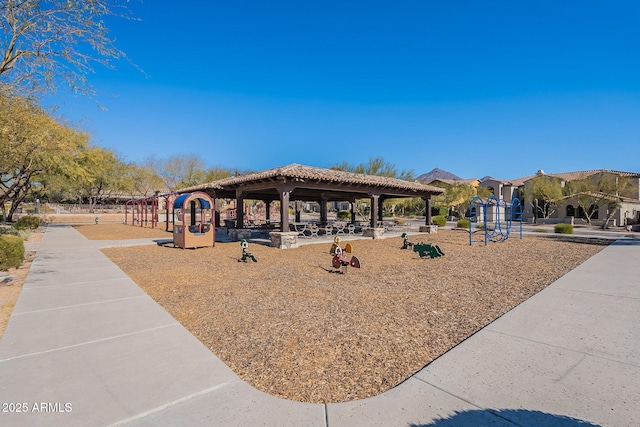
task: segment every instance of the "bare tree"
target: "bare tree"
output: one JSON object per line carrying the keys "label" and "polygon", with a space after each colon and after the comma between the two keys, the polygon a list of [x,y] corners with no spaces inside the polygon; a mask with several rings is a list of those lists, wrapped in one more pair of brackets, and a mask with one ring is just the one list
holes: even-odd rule
{"label": "bare tree", "polygon": [[123,0],[0,0],[0,28],[2,32],[0,40],[0,85],[12,91],[19,91],[23,94],[54,92],[60,84],[65,83],[75,92],[90,94],[94,92],[86,80],[87,75],[94,72],[94,65],[99,64],[112,68],[112,61],[127,56],[114,45],[114,41],[103,21],[108,17],[118,17],[133,19]]}

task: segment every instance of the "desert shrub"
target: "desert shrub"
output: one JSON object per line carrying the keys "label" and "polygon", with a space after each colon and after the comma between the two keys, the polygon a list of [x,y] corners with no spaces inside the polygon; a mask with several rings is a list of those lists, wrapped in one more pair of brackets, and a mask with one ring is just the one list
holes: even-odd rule
{"label": "desert shrub", "polygon": [[441,227],[446,225],[446,218],[442,215],[437,215],[432,218],[432,222],[433,224],[438,226]]}
{"label": "desert shrub", "polygon": [[458,220],[456,226],[458,228],[463,228],[468,229],[470,226],[470,221],[465,219],[460,219],[462,220]]}
{"label": "desert shrub", "polygon": [[24,247],[24,243],[21,237],[9,235],[0,235],[0,270],[7,270],[10,268],[16,268],[20,266],[24,259],[25,248]]}
{"label": "desert shrub", "polygon": [[18,230],[23,229],[34,229],[38,228],[40,224],[40,220],[39,217],[35,216],[31,216],[27,215],[29,216],[24,216],[19,219],[13,226]]}
{"label": "desert shrub", "polygon": [[554,227],[554,231],[555,233],[564,234],[573,234],[573,233],[574,228],[572,224],[559,223],[561,224],[556,224]]}
{"label": "desert shrub", "polygon": [[351,218],[351,212],[347,210],[341,210],[337,212],[337,218],[343,220],[350,220]]}
{"label": "desert shrub", "polygon": [[0,235],[9,235],[18,236],[20,231],[13,227],[1,226],[0,227]]}

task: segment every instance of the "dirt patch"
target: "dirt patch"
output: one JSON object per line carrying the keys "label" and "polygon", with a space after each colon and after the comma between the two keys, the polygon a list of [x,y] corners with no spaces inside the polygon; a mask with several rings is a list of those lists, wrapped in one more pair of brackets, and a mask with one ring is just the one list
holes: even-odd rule
{"label": "dirt patch", "polygon": [[151,238],[172,238],[172,233],[164,231],[163,227],[154,229],[120,224],[106,224],[88,225],[74,225],[73,227],[82,234],[89,240],[105,240],[128,239]]}
{"label": "dirt patch", "polygon": [[259,262],[242,263],[240,243],[217,243],[214,248],[183,250],[168,245],[105,249],[104,253],[124,270],[130,277],[243,379],[258,389],[279,397],[306,402],[325,403],[360,399],[379,394],[397,385],[478,330],[539,291],[605,247],[608,242],[575,239],[569,241],[527,236],[485,246],[479,242],[470,247],[467,232],[441,231],[437,234],[414,236],[411,240],[439,244],[446,256],[432,259],[422,258],[410,250],[401,250],[401,237],[379,240],[362,239],[351,243],[362,264],[362,269],[350,268],[344,275],[331,267],[330,238],[319,244],[284,250],[258,245],[249,245]]}

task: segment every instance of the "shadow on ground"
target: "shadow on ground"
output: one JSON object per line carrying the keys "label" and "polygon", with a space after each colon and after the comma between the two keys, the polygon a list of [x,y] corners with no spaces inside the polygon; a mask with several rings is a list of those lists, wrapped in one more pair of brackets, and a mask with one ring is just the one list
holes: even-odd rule
{"label": "shadow on ground", "polygon": [[599,427],[599,425],[566,416],[550,414],[539,411],[523,410],[522,409],[514,410],[504,409],[506,410],[477,410],[458,412],[449,417],[436,420],[428,424],[410,424],[411,427],[471,427],[512,425],[521,426],[543,426],[566,427]]}

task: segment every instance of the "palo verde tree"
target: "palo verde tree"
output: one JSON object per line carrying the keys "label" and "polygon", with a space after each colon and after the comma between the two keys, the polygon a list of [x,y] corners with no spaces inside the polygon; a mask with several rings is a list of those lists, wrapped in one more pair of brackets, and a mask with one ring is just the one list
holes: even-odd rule
{"label": "palo verde tree", "polygon": [[53,92],[62,84],[67,84],[74,92],[93,94],[93,90],[87,82],[87,76],[94,72],[94,66],[98,64],[112,68],[112,62],[117,59],[126,58],[125,54],[115,46],[113,38],[105,24],[105,18],[114,17],[132,19],[131,13],[123,0],[0,0],[0,85],[9,91],[30,94]]}
{"label": "palo verde tree", "polygon": [[82,132],[55,120],[33,101],[26,98],[10,94],[0,89],[0,206],[4,209],[5,202],[11,202],[10,212],[3,216],[10,221],[16,210],[36,185],[41,190],[43,183],[56,174],[61,174],[70,163],[74,155],[88,145],[88,136]]}
{"label": "palo verde tree", "polygon": [[563,189],[559,180],[545,175],[539,175],[529,181],[525,188],[526,196],[531,197],[531,203],[537,218],[540,214],[543,218],[549,218],[557,209],[558,201],[564,196]]}
{"label": "palo verde tree", "polygon": [[629,179],[614,172],[603,171],[593,173],[585,173],[579,179],[573,180],[567,183],[567,187],[570,192],[575,195],[580,209],[588,223],[591,224],[593,217],[600,207],[606,208],[609,212],[605,226],[621,206],[621,195],[628,191],[631,184]]}

